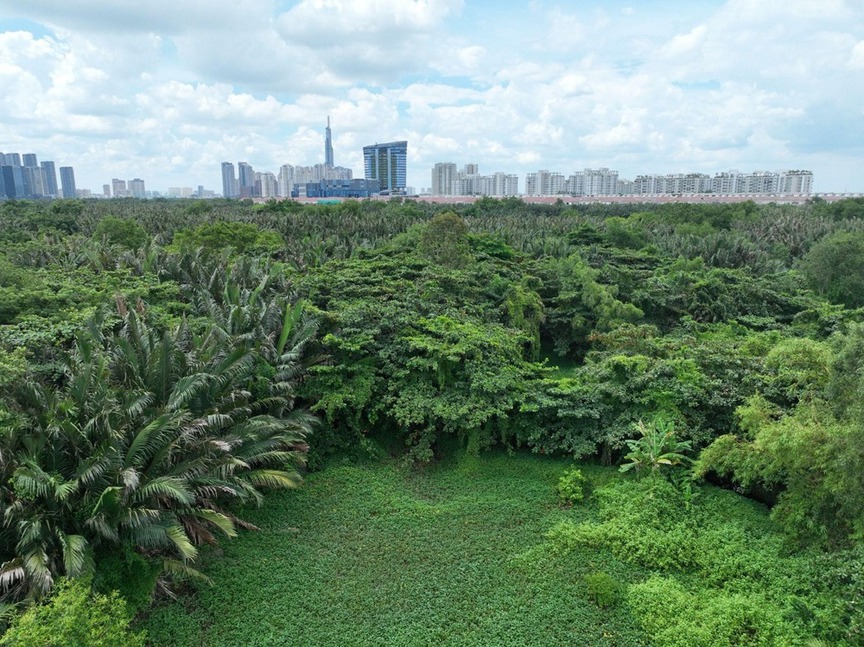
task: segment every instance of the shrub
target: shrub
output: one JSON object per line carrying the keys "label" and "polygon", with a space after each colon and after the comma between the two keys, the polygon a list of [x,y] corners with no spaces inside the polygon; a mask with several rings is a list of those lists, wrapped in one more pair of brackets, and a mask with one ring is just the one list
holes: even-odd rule
{"label": "shrub", "polygon": [[52,594],[45,602],[33,606],[14,621],[9,631],[0,638],[0,647],[145,647],[145,634],[130,631],[128,626],[130,619],[125,602],[116,591],[106,595],[92,593],[89,579],[60,580]]}
{"label": "shrub", "polygon": [[577,503],[581,503],[585,497],[585,488],[587,481],[579,469],[572,469],[565,473],[559,480],[556,486],[556,491],[561,502],[570,505]]}
{"label": "shrub", "polygon": [[653,576],[644,582],[629,588],[628,601],[632,611],[651,639],[651,643],[660,647],[783,646],[804,644],[799,635],[783,616],[782,610],[759,594],[743,594],[724,591],[701,590],[697,596],[687,590],[676,579]]}
{"label": "shrub", "polygon": [[621,589],[617,581],[607,573],[601,571],[588,574],[584,578],[590,599],[600,608],[604,608],[616,605],[619,601],[621,596]]}
{"label": "shrub", "polygon": [[696,518],[687,511],[680,493],[664,479],[654,476],[638,482],[632,481],[611,484],[597,490],[595,494],[599,504],[601,521],[576,524],[570,521],[564,521],[553,527],[545,536],[553,553],[565,554],[580,547],[609,550],[620,559],[652,569],[687,569],[697,564],[696,529]]}
{"label": "shrub", "polygon": [[114,590],[123,597],[131,614],[145,609],[151,602],[158,578],[162,571],[161,560],[149,559],[127,547],[121,550],[116,547],[97,553],[96,566],[93,582],[94,591],[108,595]]}

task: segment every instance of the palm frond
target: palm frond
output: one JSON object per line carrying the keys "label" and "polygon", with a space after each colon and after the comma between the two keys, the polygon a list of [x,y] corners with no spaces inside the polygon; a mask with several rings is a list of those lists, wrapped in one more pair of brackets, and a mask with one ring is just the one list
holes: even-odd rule
{"label": "palm frond", "polygon": [[250,471],[244,474],[240,477],[256,487],[266,487],[276,489],[285,489],[296,488],[302,483],[302,479],[298,473],[280,470],[264,469]]}

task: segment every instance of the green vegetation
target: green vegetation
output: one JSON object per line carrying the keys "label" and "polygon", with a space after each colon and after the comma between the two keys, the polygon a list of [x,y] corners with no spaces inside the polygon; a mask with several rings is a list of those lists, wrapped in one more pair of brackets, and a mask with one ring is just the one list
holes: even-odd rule
{"label": "green vegetation", "polygon": [[787,556],[782,532],[773,526],[763,508],[731,493],[704,486],[693,509],[686,511],[676,488],[644,479],[621,479],[615,469],[585,464],[580,469],[597,488],[597,496],[576,507],[560,508],[552,487],[567,464],[564,460],[494,453],[445,461],[420,472],[393,462],[335,464],[309,476],[302,490],[272,497],[249,517],[262,531],[244,535],[204,558],[206,570],[218,585],[203,587],[183,604],[166,603],[155,608],[143,625],[156,645],[279,645],[287,640],[296,645],[541,645],[574,643],[604,645],[683,644],[698,626],[697,644],[735,644],[735,637],[752,636],[751,644],[804,644],[807,636],[837,637],[838,626],[831,626],[831,597],[809,589],[816,570],[816,552]]}
{"label": "green vegetation", "polygon": [[[303,206],[291,201],[0,201],[0,624],[56,635],[53,595],[91,601],[119,632],[132,613],[151,630],[153,644],[283,644],[337,644],[467,644],[650,644],[855,645],[864,642],[862,543],[864,531],[864,310],[861,298],[863,209],[861,200],[803,205],[527,205],[516,199],[480,200],[470,206],[371,201]],[[78,622],[84,629],[105,623],[95,616]]]}
{"label": "green vegetation", "polygon": [[145,634],[129,630],[130,618],[124,601],[116,592],[106,595],[91,593],[89,580],[85,579],[59,581],[50,597],[40,604],[31,607],[15,621],[13,625],[0,639],[2,647],[115,647],[119,645],[126,647],[145,647]]}
{"label": "green vegetation", "polygon": [[[586,508],[561,509],[551,488],[566,462],[527,456],[486,455],[450,462],[419,472],[389,462],[331,466],[308,477],[304,487],[288,496],[271,496],[263,508],[249,517],[262,531],[242,536],[224,546],[225,556],[208,556],[206,570],[221,585],[203,588],[184,605],[168,604],[155,608],[144,625],[156,645],[319,645],[529,645],[560,644],[641,645],[646,643],[625,606],[601,609],[591,601],[583,576],[601,567],[630,582],[640,579],[639,570],[604,555],[584,555],[585,559],[539,559],[530,552],[547,529],[559,520],[590,515]],[[599,483],[614,476],[614,470],[586,466],[583,470]]]}

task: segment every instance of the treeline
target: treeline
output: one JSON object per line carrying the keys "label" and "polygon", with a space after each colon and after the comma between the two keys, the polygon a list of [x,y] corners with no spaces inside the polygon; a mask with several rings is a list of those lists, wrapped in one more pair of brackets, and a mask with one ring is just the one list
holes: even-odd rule
{"label": "treeline", "polygon": [[864,367],[864,200],[786,205],[527,205],[516,199],[483,199],[471,205],[440,205],[398,200],[303,206],[289,201],[262,204],[228,201],[72,201],[0,203],[0,386],[3,398],[0,410],[0,602],[10,614],[20,602],[40,598],[63,576],[86,576],[105,594],[119,587],[133,610],[147,603],[155,587],[169,588],[193,576],[197,549],[243,527],[241,503],[258,501],[265,488],[294,486],[305,461],[314,469],[334,454],[396,454],[418,465],[455,450],[477,452],[493,445],[619,463],[639,422],[652,421],[692,449],[697,474],[766,500],[793,541],[830,550],[853,550],[864,527],[864,413],[861,408]]}

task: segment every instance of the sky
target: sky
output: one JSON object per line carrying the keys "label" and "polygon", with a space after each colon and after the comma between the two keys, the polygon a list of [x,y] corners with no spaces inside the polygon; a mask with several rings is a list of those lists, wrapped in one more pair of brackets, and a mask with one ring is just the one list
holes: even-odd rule
{"label": "sky", "polygon": [[201,185],[221,193],[221,161],[248,161],[255,170],[277,172],[281,164],[308,165],[324,162],[324,124],[330,116],[336,165],[347,166],[362,178],[362,146],[378,142],[408,140],[408,185],[429,188],[435,162],[478,163],[482,174],[503,171],[521,176],[541,168],[568,174],[586,168],[609,167],[630,180],[638,174],[811,169],[816,192],[864,192],[864,0],[589,0],[512,2],[501,0],[0,0],[0,151],[26,153],[74,167],[78,187],[98,191],[113,178],[144,178],[148,190]]}

